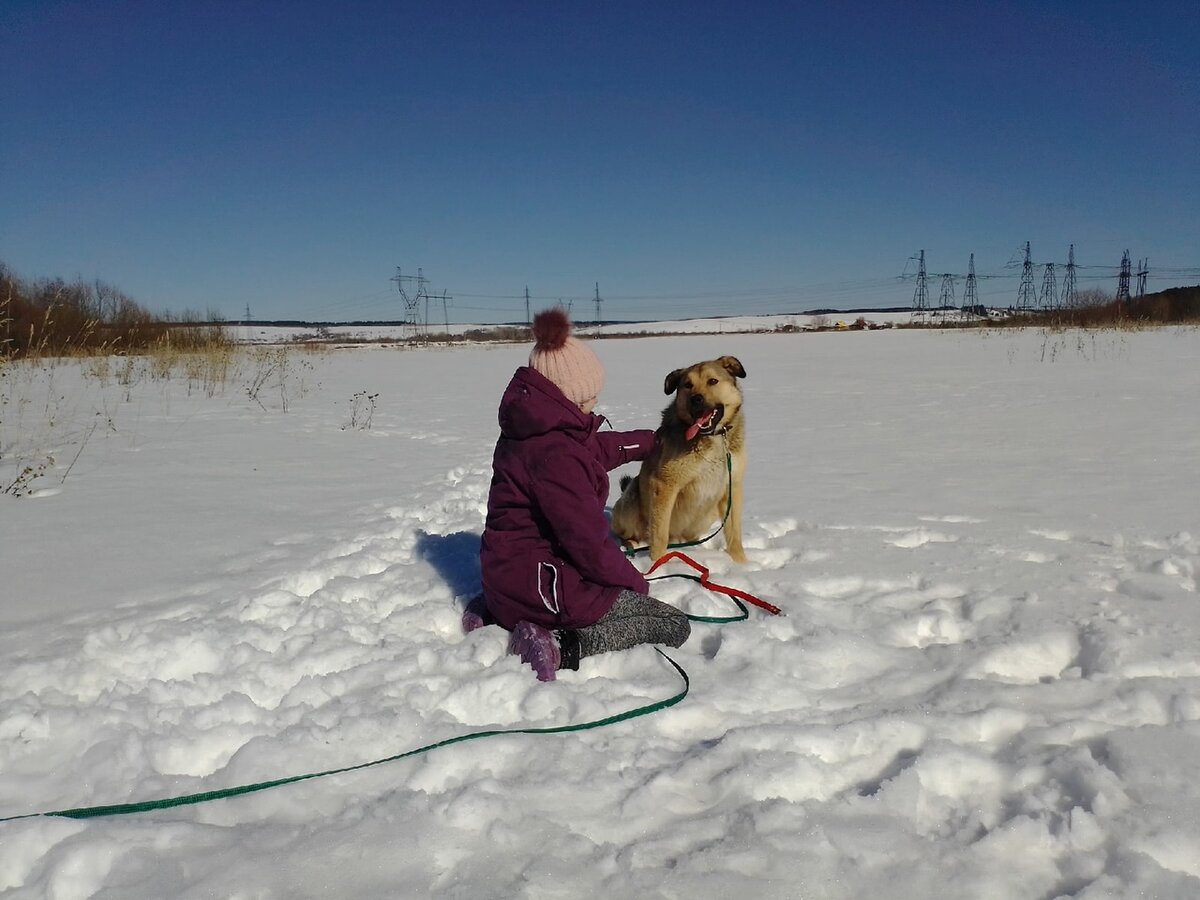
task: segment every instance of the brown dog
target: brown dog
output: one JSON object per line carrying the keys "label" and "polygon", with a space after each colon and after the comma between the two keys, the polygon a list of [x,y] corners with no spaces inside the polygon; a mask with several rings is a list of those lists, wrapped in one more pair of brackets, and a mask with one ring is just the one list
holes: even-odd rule
{"label": "brown dog", "polygon": [[745,437],[741,390],[737,380],[747,375],[738,358],[726,356],[675,370],[666,376],[663,391],[676,397],[665,409],[654,449],[645,459],[636,478],[621,479],[622,493],[612,510],[612,529],[628,545],[647,542],[651,558],[657,560],[666,552],[668,543],[696,541],[723,518],[727,553],[737,562],[745,562],[741,528],[745,450]]}

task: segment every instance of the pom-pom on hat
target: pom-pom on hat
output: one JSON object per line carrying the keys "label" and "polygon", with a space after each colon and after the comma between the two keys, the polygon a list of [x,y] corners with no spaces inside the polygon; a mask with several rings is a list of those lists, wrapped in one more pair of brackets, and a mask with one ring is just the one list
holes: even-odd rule
{"label": "pom-pom on hat", "polygon": [[571,323],[564,311],[556,307],[538,313],[533,319],[532,328],[535,345],[530,354],[528,365],[556,385],[570,401],[580,406],[598,397],[604,382],[604,369],[599,359],[591,349],[571,334]]}

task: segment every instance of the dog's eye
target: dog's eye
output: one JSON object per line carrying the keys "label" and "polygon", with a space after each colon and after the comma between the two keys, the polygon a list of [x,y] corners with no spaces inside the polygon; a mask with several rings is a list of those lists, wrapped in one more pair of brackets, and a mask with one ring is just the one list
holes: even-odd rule
{"label": "dog's eye", "polygon": [[714,377],[708,379],[708,386],[715,386],[719,383],[719,379]]}
{"label": "dog's eye", "polygon": [[683,384],[685,389],[689,391],[693,389],[693,383],[689,380]]}

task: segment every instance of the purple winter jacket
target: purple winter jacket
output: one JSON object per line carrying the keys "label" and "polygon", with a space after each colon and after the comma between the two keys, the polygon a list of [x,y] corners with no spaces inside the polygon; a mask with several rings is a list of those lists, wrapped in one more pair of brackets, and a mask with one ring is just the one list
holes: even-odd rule
{"label": "purple winter jacket", "polygon": [[493,458],[493,473],[481,549],[482,584],[487,608],[498,623],[510,630],[522,619],[550,628],[577,628],[592,625],[608,612],[622,588],[648,594],[648,584],[612,538],[604,509],[609,493],[608,472],[622,464],[643,460],[653,447],[654,431],[600,432],[604,417],[581,412],[552,382],[530,367],[518,368],[504,393],[499,408],[500,435]]}

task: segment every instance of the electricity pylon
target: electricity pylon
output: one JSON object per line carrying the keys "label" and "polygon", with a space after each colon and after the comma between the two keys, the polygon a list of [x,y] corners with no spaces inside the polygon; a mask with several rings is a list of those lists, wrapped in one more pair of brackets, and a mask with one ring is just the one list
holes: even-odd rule
{"label": "electricity pylon", "polygon": [[1062,292],[1060,296],[1060,302],[1063,307],[1069,309],[1074,308],[1077,302],[1076,291],[1076,267],[1074,255],[1074,245],[1070,244],[1069,255],[1065,273]]}
{"label": "electricity pylon", "polygon": [[956,306],[954,284],[954,275],[949,273],[944,273],[941,277],[941,284],[939,300],[939,305],[944,316],[947,310]]}
{"label": "electricity pylon", "polygon": [[924,321],[928,311],[928,291],[925,258],[925,251],[921,249],[919,257],[919,266],[911,316],[912,321]]}
{"label": "electricity pylon", "polygon": [[[406,337],[413,337],[419,335],[422,330],[422,324],[420,318],[421,301],[425,302],[426,321],[428,317],[428,296],[426,290],[427,279],[423,276],[422,269],[418,268],[418,274],[414,276],[402,274],[401,268],[397,267],[395,276],[390,280],[395,281],[404,305],[404,317],[402,325],[402,334]],[[415,293],[410,294],[405,285],[415,282],[416,288]]]}
{"label": "electricity pylon", "polygon": [[1044,273],[1039,304],[1043,310],[1051,310],[1057,308],[1057,296],[1055,266],[1051,261],[1044,265]]}
{"label": "electricity pylon", "polygon": [[1026,242],[1025,247],[1023,269],[1018,294],[1016,308],[1017,312],[1028,312],[1033,308],[1035,300],[1033,277],[1033,267],[1031,259],[1031,251],[1030,242]]}
{"label": "electricity pylon", "polygon": [[1122,259],[1117,291],[1116,300],[1119,303],[1130,300],[1130,291],[1131,263],[1128,250],[1126,250]]}
{"label": "electricity pylon", "polygon": [[970,256],[968,271],[964,293],[962,312],[964,316],[970,312],[975,312],[979,306],[979,302],[977,292],[977,282],[975,270],[974,256],[973,252]]}

